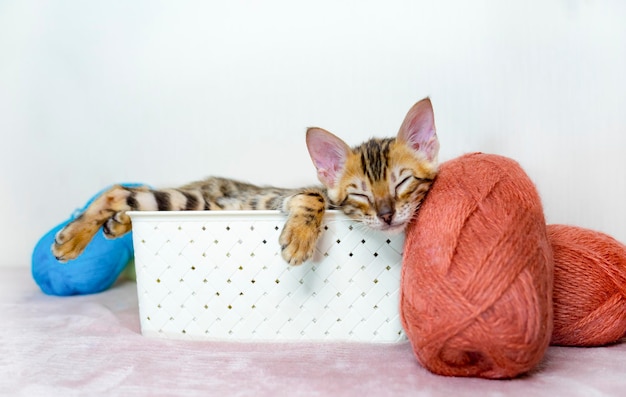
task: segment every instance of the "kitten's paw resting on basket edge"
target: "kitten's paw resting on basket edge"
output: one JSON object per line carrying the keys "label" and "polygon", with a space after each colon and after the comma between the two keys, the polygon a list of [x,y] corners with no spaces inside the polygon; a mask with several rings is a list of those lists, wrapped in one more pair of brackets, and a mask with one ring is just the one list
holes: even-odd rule
{"label": "kitten's paw resting on basket edge", "polygon": [[299,265],[312,257],[314,253],[317,242],[321,232],[321,226],[326,206],[326,200],[321,191],[310,190],[301,194],[296,195],[287,200],[284,210],[289,216],[280,235],[279,242],[281,246],[281,253],[284,260],[291,265]]}

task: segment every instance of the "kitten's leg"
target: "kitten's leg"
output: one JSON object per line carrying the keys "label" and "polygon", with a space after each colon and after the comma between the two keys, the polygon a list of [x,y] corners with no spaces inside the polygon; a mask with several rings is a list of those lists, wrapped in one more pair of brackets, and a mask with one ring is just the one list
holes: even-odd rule
{"label": "kitten's leg", "polygon": [[210,209],[210,203],[203,199],[202,192],[197,189],[188,189],[180,188],[178,189],[163,189],[159,190],[141,189],[128,189],[130,193],[126,198],[126,206],[122,205],[118,208],[121,208],[103,224],[103,231],[106,237],[111,238],[117,238],[132,230],[131,218],[126,214],[126,211],[169,211],[206,210]]}
{"label": "kitten's leg", "polygon": [[210,209],[210,203],[204,200],[201,190],[195,189],[177,189],[151,190],[147,187],[131,188],[120,186],[115,186],[94,200],[83,213],[58,232],[51,248],[53,253],[58,260],[64,262],[78,257],[102,226],[105,237],[114,238],[124,235],[132,229],[131,219],[126,212],[131,210],[146,211],[197,210]]}
{"label": "kitten's leg", "polygon": [[321,226],[326,206],[326,200],[324,195],[319,191],[312,189],[294,195],[287,198],[283,205],[283,211],[288,213],[288,218],[279,239],[279,243],[281,244],[282,256],[290,265],[299,265],[312,257],[321,231]]}
{"label": "kitten's leg", "polygon": [[116,219],[104,231],[113,236],[118,236],[130,230],[130,221],[125,213],[132,209],[129,205],[129,197],[141,192],[148,192],[148,187],[136,188],[127,188],[120,186],[114,186],[93,201],[84,212],[58,232],[52,247],[52,252],[58,260],[64,262],[78,257],[100,228],[111,219]]}

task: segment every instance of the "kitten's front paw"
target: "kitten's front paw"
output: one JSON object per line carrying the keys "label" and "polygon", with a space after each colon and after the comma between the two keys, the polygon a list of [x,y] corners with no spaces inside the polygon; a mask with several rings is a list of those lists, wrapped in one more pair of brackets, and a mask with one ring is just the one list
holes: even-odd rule
{"label": "kitten's front paw", "polygon": [[105,222],[103,226],[103,230],[104,234],[107,238],[112,239],[119,237],[127,233],[132,229],[132,225],[130,217],[124,212],[118,212],[112,217]]}
{"label": "kitten's front paw", "polygon": [[300,265],[313,256],[319,234],[319,228],[309,225],[305,223],[290,219],[285,225],[279,239],[281,247],[281,255],[286,262],[293,266]]}
{"label": "kitten's front paw", "polygon": [[54,243],[52,245],[51,250],[56,259],[62,262],[66,262],[69,260],[75,259],[82,253],[97,231],[99,226],[91,225],[85,222],[81,222],[81,218],[79,218],[67,225],[56,234]]}

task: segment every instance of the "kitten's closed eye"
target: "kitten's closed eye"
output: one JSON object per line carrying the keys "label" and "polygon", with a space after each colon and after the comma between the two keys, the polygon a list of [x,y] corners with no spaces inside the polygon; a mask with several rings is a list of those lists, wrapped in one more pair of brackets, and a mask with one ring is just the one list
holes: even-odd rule
{"label": "kitten's closed eye", "polygon": [[370,204],[374,201],[371,197],[366,194],[360,193],[349,193],[348,196],[351,199],[360,202],[364,204]]}
{"label": "kitten's closed eye", "polygon": [[416,188],[410,184],[413,183],[416,178],[412,175],[404,178],[401,182],[396,185],[395,190],[396,197],[402,194],[405,194],[411,187]]}

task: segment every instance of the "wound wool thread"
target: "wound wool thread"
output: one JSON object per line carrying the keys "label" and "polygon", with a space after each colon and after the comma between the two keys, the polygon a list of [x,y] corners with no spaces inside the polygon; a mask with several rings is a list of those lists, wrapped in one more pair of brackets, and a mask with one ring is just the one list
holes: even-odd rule
{"label": "wound wool thread", "polygon": [[554,288],[554,330],[551,343],[556,345],[577,346],[598,346],[616,342],[626,335],[626,246],[606,234],[574,226],[558,225],[547,225],[547,231],[553,250],[555,267]]}
{"label": "wound wool thread", "polygon": [[552,295],[553,261],[540,199],[533,184],[518,164],[512,160],[499,156],[475,153],[443,163],[439,174],[415,219],[407,229],[402,274],[400,309],[403,325],[418,360],[424,367],[437,374],[453,376],[473,376],[489,378],[512,378],[533,369],[543,357],[552,333]]}

